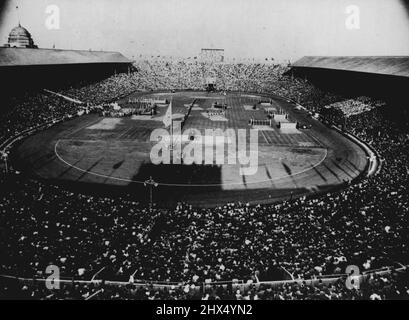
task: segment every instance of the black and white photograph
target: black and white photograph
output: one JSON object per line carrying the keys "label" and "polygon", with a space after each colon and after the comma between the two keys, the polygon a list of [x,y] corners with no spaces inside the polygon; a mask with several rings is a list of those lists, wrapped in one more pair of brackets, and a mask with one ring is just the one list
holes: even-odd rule
{"label": "black and white photograph", "polygon": [[254,318],[258,300],[409,300],[409,0],[0,0],[0,300],[133,300],[156,301],[150,316],[156,319],[191,318],[197,315]]}

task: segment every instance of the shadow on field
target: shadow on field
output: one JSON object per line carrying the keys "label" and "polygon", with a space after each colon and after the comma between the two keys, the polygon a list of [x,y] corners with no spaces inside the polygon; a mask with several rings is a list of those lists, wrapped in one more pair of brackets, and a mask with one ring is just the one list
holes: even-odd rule
{"label": "shadow on field", "polygon": [[[151,163],[146,163],[141,165],[137,174],[133,176],[132,181],[147,181],[150,177],[160,185],[154,188],[154,192],[157,198],[166,203],[174,203],[178,198],[180,202],[193,195],[199,195],[205,193],[221,191],[221,166],[215,165],[203,165],[163,164],[155,165]],[[138,188],[140,193],[146,196],[147,188],[142,184],[133,183],[132,189]]]}
{"label": "shadow on field", "polygon": [[153,188],[153,201],[156,203],[160,198],[160,204],[166,206],[175,204],[178,202],[187,200],[191,197],[197,198],[201,198],[201,195],[216,194],[222,193],[221,178],[221,166],[213,165],[199,165],[165,164],[156,165],[149,163],[141,165],[138,172],[132,177],[133,182],[126,185],[116,185],[107,180],[103,183],[98,183],[84,182],[79,179],[76,181],[57,179],[50,179],[51,183],[61,185],[73,191],[98,196],[116,196],[135,201],[145,203],[149,201],[149,186],[144,186],[144,182],[151,177],[160,185]]}

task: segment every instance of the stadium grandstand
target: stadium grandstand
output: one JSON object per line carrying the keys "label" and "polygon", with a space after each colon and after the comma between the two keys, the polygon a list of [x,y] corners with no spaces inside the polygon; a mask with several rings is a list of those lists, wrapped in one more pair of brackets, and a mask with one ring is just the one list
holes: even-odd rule
{"label": "stadium grandstand", "polygon": [[[82,300],[368,300],[409,299],[409,116],[406,91],[409,73],[409,57],[304,57],[292,64],[243,62],[226,62],[223,49],[203,49],[204,59],[164,59],[159,56],[133,61],[116,52],[45,49],[37,48],[28,30],[19,25],[9,34],[7,46],[0,48],[0,76],[8,79],[0,115],[0,299],[55,300],[69,299]],[[156,129],[172,131],[168,142],[161,134],[154,142],[166,142],[163,150],[174,149],[174,128],[177,124],[190,132],[175,137],[199,145],[196,129],[243,129],[257,131],[259,153],[266,161],[260,163],[254,176],[241,175],[241,163],[230,166],[203,163],[187,164],[183,153],[172,153],[172,166],[150,163],[151,132]]]}
{"label": "stadium grandstand", "polygon": [[[318,112],[327,105],[336,104],[348,113],[348,132],[372,146],[381,160],[380,172],[338,191],[311,198],[303,197],[269,205],[251,205],[244,203],[229,203],[213,209],[196,208],[184,202],[172,209],[153,208],[119,197],[103,197],[81,194],[18,174],[10,162],[8,175],[2,176],[2,182],[9,187],[2,191],[1,212],[2,239],[1,251],[7,254],[1,263],[1,293],[3,298],[54,299],[68,298],[83,299],[216,299],[388,299],[408,297],[407,270],[407,224],[409,206],[406,179],[408,172],[408,138],[407,115],[401,105],[392,105],[368,96],[348,96],[320,89],[305,79],[292,76],[287,67],[261,64],[223,64],[216,69],[213,65],[183,61],[171,63],[158,60],[135,62],[135,73],[113,75],[105,80],[80,87],[67,88],[59,93],[96,105],[135,90],[203,89],[203,67],[210,73],[216,72],[219,91],[270,92],[297,103],[312,112]],[[18,117],[2,114],[2,139],[9,141],[31,127],[30,135],[38,128],[43,130],[48,120],[60,121],[77,112],[80,106],[44,93],[17,98],[14,102],[13,111]],[[49,263],[61,266],[61,284],[65,290],[49,290],[44,287],[45,269]],[[350,263],[360,267],[360,289],[350,289],[345,286],[348,276],[344,270]],[[53,225],[57,225],[56,234],[49,237]]]}

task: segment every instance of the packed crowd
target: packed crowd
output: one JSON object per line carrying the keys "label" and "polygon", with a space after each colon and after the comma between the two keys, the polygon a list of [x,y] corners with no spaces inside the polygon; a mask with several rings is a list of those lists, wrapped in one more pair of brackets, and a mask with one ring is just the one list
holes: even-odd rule
{"label": "packed crowd", "polygon": [[[65,190],[60,187],[28,179],[21,175],[2,176],[1,184],[8,186],[0,192],[0,274],[31,278],[46,278],[46,266],[58,265],[62,277],[77,280],[103,279],[129,282],[129,286],[120,287],[73,284],[57,292],[47,292],[38,284],[6,281],[0,288],[4,297],[12,295],[35,298],[86,298],[94,295],[100,298],[168,298],[299,299],[310,298],[335,299],[408,297],[407,272],[372,277],[359,291],[346,289],[342,281],[332,285],[307,286],[299,283],[288,284],[273,288],[260,286],[238,292],[217,287],[205,293],[191,289],[205,282],[217,282],[235,279],[254,282],[278,279],[309,279],[331,274],[344,274],[347,266],[356,265],[362,271],[388,266],[394,267],[409,264],[408,232],[409,202],[407,179],[409,172],[409,127],[407,114],[398,106],[391,112],[391,106],[383,106],[369,98],[347,99],[321,91],[306,81],[283,75],[286,68],[280,66],[256,64],[239,65],[223,64],[206,68],[202,63],[146,61],[136,64],[137,72],[127,75],[117,75],[98,83],[64,90],[65,94],[88,103],[102,103],[135,90],[160,89],[203,88],[203,77],[215,75],[219,89],[270,92],[299,102],[312,111],[319,112],[320,108],[335,102],[344,109],[364,103],[373,107],[350,113],[348,130],[374,147],[382,158],[382,173],[343,190],[314,198],[301,198],[276,204],[252,206],[243,203],[229,204],[211,209],[198,209],[182,203],[172,210],[155,208],[151,211],[130,200],[83,195]],[[39,94],[14,107],[22,113],[16,119],[6,115],[0,119],[6,137],[38,124],[52,116],[60,116],[75,111],[76,106],[44,94]],[[137,288],[131,283],[154,282],[175,283],[175,289],[159,290],[149,287]]]}
{"label": "packed crowd", "polygon": [[344,115],[348,118],[354,115],[369,111],[375,108],[382,107],[385,103],[381,101],[371,99],[370,97],[362,96],[355,98],[333,103],[325,107],[330,108],[337,108],[341,110]]}
{"label": "packed crowd", "polygon": [[56,119],[62,118],[76,112],[78,107],[73,103],[57,97],[41,92],[22,95],[18,97],[8,97],[5,104],[3,111],[0,115],[0,142],[2,142],[9,138],[14,136],[23,131],[29,129]]}
{"label": "packed crowd", "polygon": [[[281,65],[254,63],[246,64],[242,63],[236,64],[230,63],[216,64],[184,60],[175,61],[149,60],[136,61],[134,66],[137,71],[130,74],[119,74],[96,84],[84,85],[77,87],[72,87],[64,90],[66,95],[73,96],[82,101],[95,104],[108,101],[115,97],[126,95],[136,90],[176,90],[181,89],[204,90],[208,78],[214,79],[216,88],[225,91],[270,92],[280,95],[296,94],[295,90],[302,93],[298,87],[305,86],[306,82],[302,81],[294,87],[298,80],[283,75],[289,68]],[[293,85],[289,86],[290,81]]]}

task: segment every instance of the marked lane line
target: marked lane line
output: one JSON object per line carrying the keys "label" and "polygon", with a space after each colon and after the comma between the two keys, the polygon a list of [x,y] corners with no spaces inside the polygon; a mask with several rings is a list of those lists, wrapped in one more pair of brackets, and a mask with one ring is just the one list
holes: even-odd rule
{"label": "marked lane line", "polygon": [[[77,166],[71,164],[67,161],[59,154],[57,150],[61,139],[55,143],[54,148],[54,152],[57,158],[66,165],[82,172],[104,178],[133,183],[143,184],[145,181],[138,181],[124,178],[114,177],[103,174],[96,173],[91,171],[85,170]],[[287,175],[279,177],[272,179],[260,180],[252,182],[248,182],[247,184],[258,184],[268,182],[281,180],[287,178],[291,178],[298,175],[305,173],[320,165],[327,157],[328,153],[328,149],[325,148],[325,154],[321,160],[317,162],[314,166],[295,173],[291,175]],[[242,182],[238,183],[233,183],[225,184],[227,183],[213,184],[184,184],[162,183],[158,182],[159,185],[168,186],[191,187],[206,187],[223,186],[227,186],[242,185]]]}

